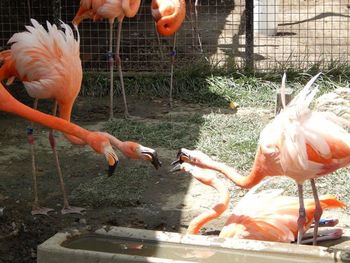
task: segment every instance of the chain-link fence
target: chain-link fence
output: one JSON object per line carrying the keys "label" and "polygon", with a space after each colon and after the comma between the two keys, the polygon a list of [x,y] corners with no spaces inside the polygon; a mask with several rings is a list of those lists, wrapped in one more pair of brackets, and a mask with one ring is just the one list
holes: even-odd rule
{"label": "chain-link fence", "polygon": [[[187,11],[186,20],[177,35],[177,53],[176,64],[177,68],[194,64],[198,61],[213,65],[242,67],[246,65],[254,66],[255,70],[272,70],[278,68],[288,68],[303,69],[316,65],[325,67],[332,63],[349,63],[349,48],[350,4],[349,0],[256,0],[247,2],[243,0],[199,0],[196,6],[194,0],[188,0],[187,5]],[[138,13],[134,18],[124,19],[121,46],[121,55],[124,72],[169,72],[170,55],[173,37],[157,37],[150,9],[150,0],[143,0]],[[0,48],[7,48],[7,41],[13,33],[24,30],[24,25],[29,23],[29,18],[33,17],[42,23],[46,20],[70,22],[79,8],[79,0],[55,0],[51,1],[29,0],[0,0]],[[108,71],[107,55],[108,47],[108,21],[93,22],[85,19],[80,26],[81,42],[81,55],[85,71]]]}

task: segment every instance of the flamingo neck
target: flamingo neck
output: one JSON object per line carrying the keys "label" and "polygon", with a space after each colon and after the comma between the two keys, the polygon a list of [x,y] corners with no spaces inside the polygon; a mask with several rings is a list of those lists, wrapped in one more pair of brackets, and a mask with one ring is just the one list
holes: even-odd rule
{"label": "flamingo neck", "polygon": [[109,139],[110,144],[115,147],[119,150],[125,155],[127,155],[126,152],[127,151],[126,147],[125,142],[122,141],[108,133],[104,132],[100,132],[100,134],[102,134]]}
{"label": "flamingo neck", "polygon": [[[73,106],[72,104],[64,105],[66,104],[61,104],[59,108],[59,117],[69,122],[71,121],[72,106]],[[71,134],[64,133],[65,138],[73,144],[78,145],[86,145],[87,143],[83,140],[75,136],[69,135]]]}
{"label": "flamingo neck", "polygon": [[204,168],[212,169],[217,171],[223,174],[238,186],[242,188],[250,188],[259,183],[267,174],[263,166],[264,165],[259,165],[258,158],[259,158],[257,155],[254,164],[250,173],[248,176],[243,176],[238,173],[235,169],[223,163],[215,161],[214,160],[206,164]]}
{"label": "flamingo neck", "polygon": [[49,115],[33,109],[21,103],[12,97],[4,87],[0,84],[0,110],[14,114],[24,118],[30,121],[43,125],[70,135],[76,136],[82,140],[86,140],[90,132],[78,126],[60,118]]}
{"label": "flamingo neck", "polygon": [[218,179],[215,179],[211,185],[214,188],[219,192],[220,196],[220,200],[218,204],[217,204],[209,210],[204,212],[195,218],[191,221],[186,233],[189,234],[198,234],[201,228],[207,223],[217,218],[224,212],[228,209],[229,206],[230,196],[229,192],[225,185],[221,183]]}

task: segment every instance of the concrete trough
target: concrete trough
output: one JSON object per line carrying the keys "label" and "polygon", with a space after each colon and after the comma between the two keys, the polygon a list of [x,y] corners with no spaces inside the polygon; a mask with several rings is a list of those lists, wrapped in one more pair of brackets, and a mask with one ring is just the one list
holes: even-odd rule
{"label": "concrete trough", "polygon": [[171,232],[145,230],[120,227],[101,228],[94,233],[58,233],[38,246],[38,263],[58,263],[67,262],[81,263],[144,262],[208,262],[271,263],[312,263],[349,262],[349,252],[323,247],[245,240],[238,240],[226,238],[220,238],[213,236],[205,236],[183,235]]}

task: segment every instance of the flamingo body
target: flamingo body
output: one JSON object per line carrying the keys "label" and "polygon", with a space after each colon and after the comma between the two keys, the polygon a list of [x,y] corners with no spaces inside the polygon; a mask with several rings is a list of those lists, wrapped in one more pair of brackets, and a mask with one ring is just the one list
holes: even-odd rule
{"label": "flamingo body", "polygon": [[170,36],[176,33],[181,26],[185,18],[186,14],[186,7],[185,0],[152,0],[151,7],[152,15],[156,23],[156,26],[158,33],[164,36]]}
{"label": "flamingo body", "polygon": [[[55,99],[58,103],[59,109],[59,116],[65,120],[70,121],[71,114],[73,105],[79,93],[82,79],[82,70],[79,47],[79,41],[75,40],[72,30],[67,24],[61,24],[66,31],[59,30],[56,25],[52,25],[47,21],[47,31],[35,20],[31,18],[32,26],[26,26],[27,31],[14,34],[9,41],[11,45],[11,49],[0,53],[0,60],[4,61],[3,65],[0,69],[0,80],[9,79],[15,77],[22,81],[29,95],[34,98],[39,99]],[[74,138],[67,138],[72,140]]]}
{"label": "flamingo body", "polygon": [[134,17],[137,13],[139,9],[140,5],[140,0],[80,0],[80,7],[76,15],[73,20],[73,24],[78,26],[83,19],[88,18],[95,20],[93,21],[99,20],[104,18],[109,20],[110,24],[114,22],[115,18],[117,18],[119,22],[123,20],[124,17]]}
{"label": "flamingo body", "polygon": [[[249,239],[265,241],[286,242],[292,242],[296,240],[298,229],[297,221],[299,214],[299,201],[297,197],[285,196],[281,195],[282,191],[275,189],[260,192],[252,195],[248,199],[242,198],[233,210],[220,233],[220,237],[230,237],[244,239]],[[330,195],[320,196],[320,200],[322,209],[340,208],[344,208],[345,204],[338,200],[333,196]],[[306,220],[304,226],[304,231],[308,230],[313,222],[315,210],[315,202],[311,199],[305,199]]]}
{"label": "flamingo body", "polygon": [[[299,214],[299,201],[297,197],[283,196],[283,190],[279,189],[275,189],[265,190],[257,193],[257,190],[267,181],[265,180],[254,187],[239,201],[232,211],[219,235],[221,237],[240,239],[249,239],[265,241],[284,242],[288,243],[296,240],[298,229],[297,221]],[[202,183],[216,189],[220,196],[220,201],[211,208],[203,212],[191,221],[187,230],[186,234],[198,234],[203,226],[208,223],[217,218],[229,208],[230,194],[227,185],[217,178],[215,170],[200,168],[188,163],[183,163],[173,168],[173,171],[181,170],[189,174]],[[320,201],[322,209],[344,208],[345,204],[340,201],[335,197],[330,195],[320,196]],[[306,220],[303,225],[304,231],[308,230],[313,222],[315,210],[315,202],[311,199],[305,199]]]}

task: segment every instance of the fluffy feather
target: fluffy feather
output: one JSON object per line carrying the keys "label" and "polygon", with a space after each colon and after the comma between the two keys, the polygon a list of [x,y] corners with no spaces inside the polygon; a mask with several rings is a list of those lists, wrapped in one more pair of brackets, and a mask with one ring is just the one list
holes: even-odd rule
{"label": "fluffy feather", "polygon": [[[313,178],[326,173],[329,167],[324,165],[332,164],[331,170],[337,168],[341,163],[350,161],[350,143],[350,134],[342,127],[349,122],[330,113],[312,111],[309,107],[319,88],[313,84],[320,73],[311,79],[299,93],[280,113],[272,122],[267,125],[260,135],[260,139],[259,144],[264,154],[269,154],[274,153],[275,159],[279,162],[284,174],[291,177],[301,184],[306,180]],[[282,89],[285,87],[282,83]]]}
{"label": "fluffy feather", "polygon": [[[48,98],[59,97],[55,92],[65,92],[74,97],[77,96],[80,89],[82,74],[79,46],[79,41],[75,40],[72,29],[66,24],[62,23],[63,30],[59,30],[56,25],[52,25],[47,21],[47,32],[35,19],[31,19],[32,26],[26,26],[27,31],[14,34],[8,42],[11,46],[11,52],[12,58],[15,62],[17,71],[25,86],[30,96],[38,98]],[[71,85],[79,86],[79,88],[71,89]],[[73,90],[75,94],[70,94]]]}

